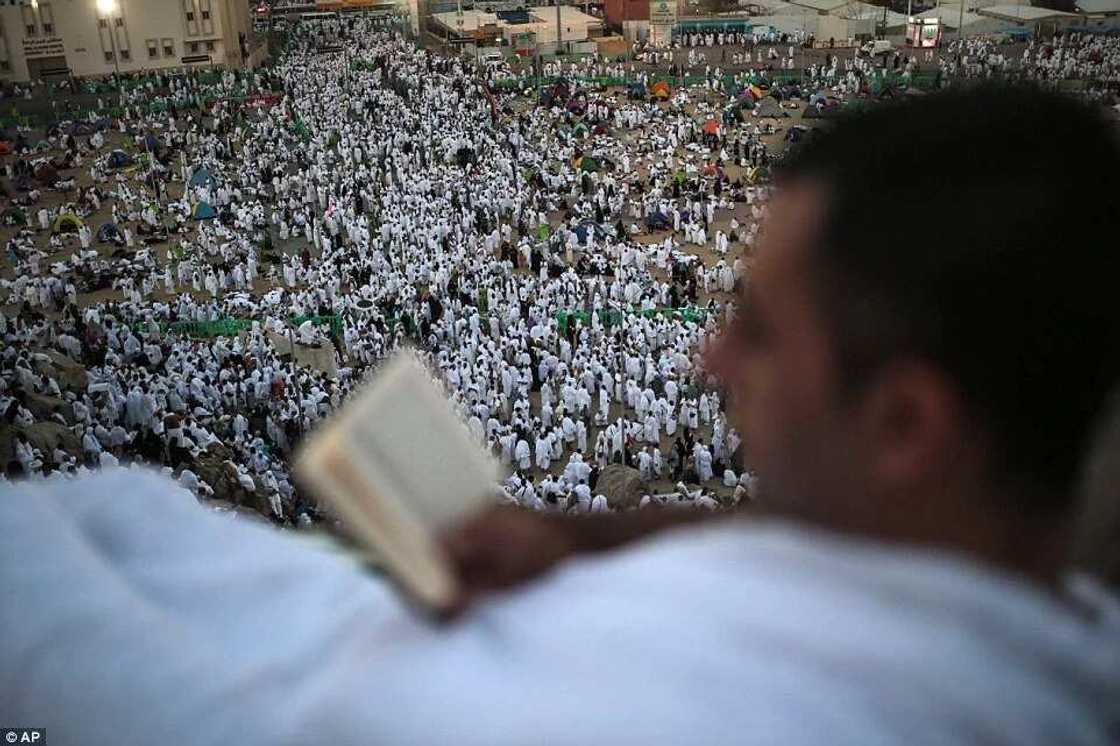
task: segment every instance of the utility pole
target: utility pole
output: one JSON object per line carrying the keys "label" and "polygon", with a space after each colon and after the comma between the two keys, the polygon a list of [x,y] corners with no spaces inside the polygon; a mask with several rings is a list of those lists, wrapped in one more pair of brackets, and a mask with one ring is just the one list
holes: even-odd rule
{"label": "utility pole", "polygon": [[557,33],[556,48],[556,55],[559,56],[561,49],[561,40],[562,36],[561,19],[560,0],[556,0],[556,29]]}
{"label": "utility pole", "polygon": [[960,6],[958,26],[958,40],[963,39],[963,20],[965,4],[965,0],[960,0]]}

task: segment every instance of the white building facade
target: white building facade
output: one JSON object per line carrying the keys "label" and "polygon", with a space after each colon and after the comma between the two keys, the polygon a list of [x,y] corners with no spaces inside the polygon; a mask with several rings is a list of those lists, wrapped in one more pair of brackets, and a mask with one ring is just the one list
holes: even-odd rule
{"label": "white building facade", "polygon": [[266,52],[265,44],[256,44],[252,34],[248,0],[0,0],[0,79],[17,81],[106,75],[154,70],[218,66],[257,65]]}

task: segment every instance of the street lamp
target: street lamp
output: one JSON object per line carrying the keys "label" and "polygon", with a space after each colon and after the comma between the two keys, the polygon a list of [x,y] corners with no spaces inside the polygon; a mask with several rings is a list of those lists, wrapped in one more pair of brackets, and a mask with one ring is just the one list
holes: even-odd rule
{"label": "street lamp", "polygon": [[101,16],[107,19],[110,36],[114,67],[117,79],[118,89],[120,84],[119,56],[115,39],[115,30],[112,15],[116,8],[116,0],[96,0],[97,8]]}

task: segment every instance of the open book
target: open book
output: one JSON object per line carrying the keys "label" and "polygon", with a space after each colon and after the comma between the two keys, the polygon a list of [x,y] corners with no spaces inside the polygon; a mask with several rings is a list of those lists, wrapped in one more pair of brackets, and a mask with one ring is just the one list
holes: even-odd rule
{"label": "open book", "polygon": [[313,435],[296,460],[296,474],[321,500],[333,507],[349,531],[374,562],[384,567],[411,596],[435,610],[448,607],[459,592],[456,579],[435,538],[439,532],[494,500],[499,472],[496,462],[477,443],[452,408],[445,395],[413,353],[406,350],[384,364],[362,391],[355,393],[344,408]]}

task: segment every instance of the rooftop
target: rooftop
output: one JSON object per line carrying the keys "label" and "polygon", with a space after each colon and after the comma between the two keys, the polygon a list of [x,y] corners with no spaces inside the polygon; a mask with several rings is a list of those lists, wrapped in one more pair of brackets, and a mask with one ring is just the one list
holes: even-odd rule
{"label": "rooftop", "polygon": [[829,13],[837,10],[849,4],[852,0],[789,0],[794,5],[801,6],[813,9],[819,12]]}
{"label": "rooftop", "polygon": [[1074,18],[1076,14],[1024,5],[995,5],[978,9],[977,12],[981,15],[1003,20],[1016,21],[1036,21],[1053,18]]}
{"label": "rooftop", "polygon": [[1088,13],[1099,13],[1120,12],[1120,0],[1077,0],[1076,6],[1083,12]]}

